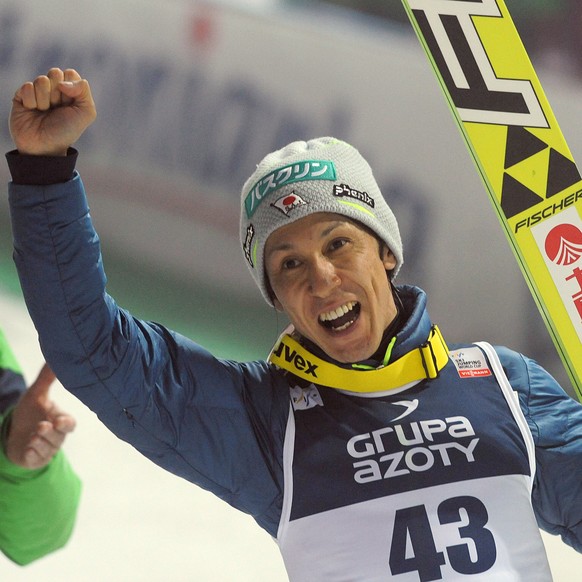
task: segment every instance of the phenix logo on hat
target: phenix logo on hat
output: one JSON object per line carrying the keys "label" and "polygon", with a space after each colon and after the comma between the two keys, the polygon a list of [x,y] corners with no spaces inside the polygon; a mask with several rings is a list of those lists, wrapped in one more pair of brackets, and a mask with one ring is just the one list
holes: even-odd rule
{"label": "phenix logo on hat", "polygon": [[403,261],[401,240],[397,222],[390,208],[384,199],[374,178],[370,166],[354,147],[330,136],[305,141],[297,141],[267,155],[258,165],[255,171],[244,184],[242,191],[240,227],[241,244],[252,275],[268,303],[272,304],[265,278],[263,257],[265,244],[271,233],[283,226],[317,212],[333,213],[345,216],[366,226],[388,245],[397,260],[393,275],[397,273]]}

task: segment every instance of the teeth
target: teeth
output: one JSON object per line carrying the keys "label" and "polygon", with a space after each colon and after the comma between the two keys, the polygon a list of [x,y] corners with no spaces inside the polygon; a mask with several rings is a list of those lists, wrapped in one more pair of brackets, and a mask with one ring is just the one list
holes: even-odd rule
{"label": "teeth", "polygon": [[319,317],[321,321],[332,321],[344,315],[353,309],[356,304],[354,300],[339,307],[335,310],[325,313],[321,314]]}
{"label": "teeth", "polygon": [[343,325],[334,329],[335,332],[339,332],[344,330],[348,328],[354,322],[350,321],[348,322],[347,322]]}

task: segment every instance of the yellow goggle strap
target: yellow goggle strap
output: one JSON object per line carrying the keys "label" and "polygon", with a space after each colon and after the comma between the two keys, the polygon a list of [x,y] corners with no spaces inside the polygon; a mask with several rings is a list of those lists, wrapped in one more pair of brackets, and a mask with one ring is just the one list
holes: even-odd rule
{"label": "yellow goggle strap", "polygon": [[427,341],[416,349],[404,355],[392,363],[378,368],[369,370],[355,369],[346,369],[321,359],[314,355],[302,346],[290,334],[283,334],[267,359],[275,365],[290,372],[294,375],[315,384],[350,392],[363,393],[381,392],[395,389],[413,382],[437,377],[440,371],[449,361],[449,350],[437,326],[433,324]]}

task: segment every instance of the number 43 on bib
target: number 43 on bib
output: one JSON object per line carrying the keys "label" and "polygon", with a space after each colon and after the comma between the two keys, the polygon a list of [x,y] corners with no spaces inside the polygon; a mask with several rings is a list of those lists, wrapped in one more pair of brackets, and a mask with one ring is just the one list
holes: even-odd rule
{"label": "number 43 on bib", "polygon": [[579,398],[582,396],[582,178],[503,0],[402,0],[414,28],[431,63],[483,181],[511,247]]}

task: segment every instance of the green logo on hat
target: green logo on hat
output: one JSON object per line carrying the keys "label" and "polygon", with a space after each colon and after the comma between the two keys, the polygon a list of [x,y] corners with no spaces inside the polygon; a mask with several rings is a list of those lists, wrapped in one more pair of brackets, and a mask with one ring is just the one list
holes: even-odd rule
{"label": "green logo on hat", "polygon": [[326,160],[308,160],[294,163],[277,169],[263,177],[253,187],[247,195],[245,199],[245,206],[247,217],[251,218],[264,199],[270,194],[283,186],[301,181],[322,180],[327,180],[334,181],[336,177],[335,167],[332,161]]}

